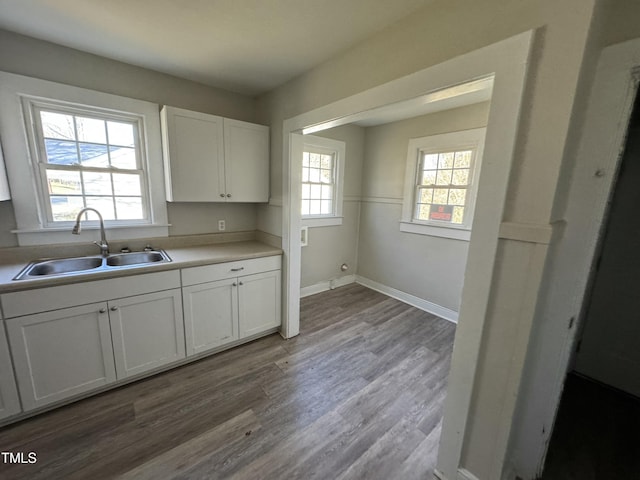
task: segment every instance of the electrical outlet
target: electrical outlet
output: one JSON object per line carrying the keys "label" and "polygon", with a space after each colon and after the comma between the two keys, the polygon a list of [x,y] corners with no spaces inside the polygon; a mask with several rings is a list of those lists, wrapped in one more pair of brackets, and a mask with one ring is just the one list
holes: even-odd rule
{"label": "electrical outlet", "polygon": [[218,220],[218,230],[220,231],[224,231],[226,228],[226,224],[225,220]]}

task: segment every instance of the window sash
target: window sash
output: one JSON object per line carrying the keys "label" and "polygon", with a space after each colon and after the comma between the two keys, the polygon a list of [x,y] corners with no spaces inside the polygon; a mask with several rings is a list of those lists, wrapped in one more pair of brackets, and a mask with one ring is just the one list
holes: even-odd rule
{"label": "window sash", "polygon": [[[80,199],[83,207],[90,206],[91,200],[105,199],[112,208],[109,212],[101,212],[110,223],[120,225],[145,224],[151,223],[149,191],[147,185],[147,176],[143,167],[142,121],[139,117],[100,111],[90,107],[82,108],[32,101],[31,105],[39,175],[39,190],[43,212],[47,216],[43,226],[47,227],[69,225],[73,220],[56,220],[53,210],[53,199],[63,197]],[[73,139],[63,139],[46,136],[42,121],[41,112],[45,112],[73,116]],[[80,194],[59,195],[50,193],[47,173],[52,171],[78,172],[80,180]],[[71,164],[49,163],[45,140],[51,139],[75,144],[78,162]],[[77,126],[79,117],[104,122],[105,128],[104,142],[89,141],[81,140]],[[107,166],[98,166],[82,164],[80,145],[104,145],[107,156]],[[110,193],[106,194],[85,192],[84,173],[102,173],[108,175],[111,185]],[[120,123],[132,126],[132,146],[110,141],[108,122]],[[132,194],[116,193],[113,174],[137,176],[141,194]],[[113,150],[123,148],[131,148],[135,161],[131,169],[113,166]],[[125,208],[123,204],[118,209],[118,200],[122,202],[126,199],[139,199],[140,213],[133,218],[117,218],[124,214]]]}
{"label": "window sash", "polygon": [[[303,161],[302,170],[308,169],[308,174],[306,181],[303,173],[302,193],[307,185],[309,192],[309,196],[301,195],[301,214],[302,218],[307,218],[328,217],[336,215],[336,195],[337,185],[336,176],[338,156],[336,152],[320,148],[308,148],[303,151],[303,156],[314,154],[331,157],[330,181],[323,183],[320,179],[323,170],[330,170],[326,168],[322,168],[322,162],[319,167],[311,167],[309,157],[309,166],[305,166]],[[319,170],[318,176],[319,181],[310,181],[312,170]],[[313,204],[320,207],[320,213],[310,213]],[[319,197],[313,196],[311,192],[319,189],[321,193]],[[325,198],[324,194],[325,190],[330,191],[330,196]],[[316,204],[311,202],[319,202]]]}

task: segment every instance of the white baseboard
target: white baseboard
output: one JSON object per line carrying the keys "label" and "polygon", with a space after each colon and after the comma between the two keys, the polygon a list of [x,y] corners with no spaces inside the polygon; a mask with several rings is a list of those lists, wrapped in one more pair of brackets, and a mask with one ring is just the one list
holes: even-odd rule
{"label": "white baseboard", "polygon": [[479,480],[477,477],[467,470],[465,469],[458,469],[457,476],[457,480]]}
{"label": "white baseboard", "polygon": [[300,293],[300,297],[302,298],[329,290],[335,288],[350,284],[356,282],[356,275],[347,275],[342,277],[319,283],[313,285],[301,288]]}
{"label": "white baseboard", "polygon": [[428,301],[407,293],[379,283],[361,276],[356,275],[355,281],[360,284],[367,287],[382,293],[422,310],[454,323],[458,322],[458,313],[452,310]]}

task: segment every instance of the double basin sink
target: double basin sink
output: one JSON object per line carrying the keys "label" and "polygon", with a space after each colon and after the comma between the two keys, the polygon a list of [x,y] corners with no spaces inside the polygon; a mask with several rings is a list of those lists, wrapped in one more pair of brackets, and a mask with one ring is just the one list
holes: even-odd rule
{"label": "double basin sink", "polygon": [[140,267],[152,264],[170,262],[170,257],[162,250],[156,250],[152,251],[135,252],[112,254],[106,256],[88,256],[47,260],[31,262],[13,279],[18,280],[41,278],[51,276],[70,275],[84,273],[110,271],[129,267]]}

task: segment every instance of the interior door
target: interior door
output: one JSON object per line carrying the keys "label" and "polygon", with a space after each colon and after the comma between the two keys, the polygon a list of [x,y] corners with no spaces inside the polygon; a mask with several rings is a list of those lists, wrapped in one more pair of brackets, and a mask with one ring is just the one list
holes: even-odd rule
{"label": "interior door", "polygon": [[589,302],[583,334],[576,358],[575,370],[582,374],[632,394],[640,398],[640,111],[639,107],[640,101],[636,100],[629,127],[627,141],[610,209],[599,262],[593,283],[593,289]]}

